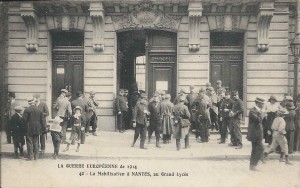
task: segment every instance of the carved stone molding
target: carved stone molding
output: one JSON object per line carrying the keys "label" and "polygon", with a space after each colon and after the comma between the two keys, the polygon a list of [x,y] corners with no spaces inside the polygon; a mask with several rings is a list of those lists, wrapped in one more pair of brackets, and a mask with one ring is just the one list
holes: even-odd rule
{"label": "carved stone molding", "polygon": [[33,7],[33,2],[22,2],[21,5],[20,9],[21,13],[21,16],[25,23],[26,27],[27,34],[26,39],[26,45],[25,45],[27,50],[33,52],[38,50],[38,17],[35,12],[34,5]]}
{"label": "carved stone molding", "polygon": [[105,19],[103,5],[101,2],[91,2],[89,12],[90,10],[90,15],[93,25],[93,39],[92,43],[94,51],[104,51],[104,31],[105,27],[104,23]]}
{"label": "carved stone molding", "polygon": [[202,2],[198,2],[189,2],[188,8],[189,24],[189,50],[192,51],[199,51],[200,47],[200,29],[202,13],[203,8],[202,7]]}
{"label": "carved stone molding", "polygon": [[124,13],[120,15],[113,15],[112,18],[113,23],[116,31],[122,30],[143,29],[156,29],[173,31],[177,31],[181,20],[181,16],[176,15],[172,14],[163,13],[163,10],[160,9],[159,6],[154,5],[150,2],[141,2],[139,5],[132,7],[131,12],[127,13]]}
{"label": "carved stone molding", "polygon": [[269,47],[269,29],[272,17],[273,17],[274,9],[274,2],[269,1],[271,2],[261,2],[259,8],[259,12],[257,16],[257,47],[258,51],[263,52],[264,52],[268,51]]}

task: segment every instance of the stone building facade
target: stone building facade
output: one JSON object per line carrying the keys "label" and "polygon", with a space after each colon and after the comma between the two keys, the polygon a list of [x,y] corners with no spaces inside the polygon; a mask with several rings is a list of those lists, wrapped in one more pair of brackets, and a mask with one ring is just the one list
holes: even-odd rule
{"label": "stone building facade", "polygon": [[278,99],[283,99],[283,94],[293,92],[293,59],[289,46],[291,41],[299,30],[299,2],[295,0],[162,0],[107,0],[98,1],[65,0],[61,1],[25,2],[7,2],[1,4],[0,40],[1,48],[1,81],[1,104],[5,103],[6,90],[16,92],[16,98],[26,105],[26,98],[35,93],[40,93],[43,100],[51,107],[61,88],[66,88],[74,93],[80,89],[87,93],[92,90],[96,91],[96,98],[100,103],[98,123],[101,130],[115,131],[115,118],[113,114],[113,101],[120,88],[130,89],[131,85],[135,82],[137,57],[144,56],[145,88],[149,95],[157,89],[163,89],[170,93],[173,98],[180,89],[188,91],[189,85],[195,85],[197,90],[209,81],[214,85],[217,80],[222,79],[224,86],[228,86],[232,90],[238,90],[249,110],[256,96],[260,96],[266,99],[273,93]]}

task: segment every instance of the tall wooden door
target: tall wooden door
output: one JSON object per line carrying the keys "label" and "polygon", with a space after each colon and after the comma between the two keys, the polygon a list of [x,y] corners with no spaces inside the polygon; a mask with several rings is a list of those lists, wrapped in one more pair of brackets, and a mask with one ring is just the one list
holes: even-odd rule
{"label": "tall wooden door", "polygon": [[217,80],[221,80],[223,84],[223,86],[225,86],[229,87],[230,91],[237,91],[239,92],[239,96],[242,100],[243,96],[243,54],[241,50],[235,49],[237,50],[232,50],[232,49],[227,51],[223,49],[221,50],[211,51],[210,60],[210,81],[212,84],[212,86],[216,87],[216,84]]}
{"label": "tall wooden door", "polygon": [[147,64],[148,88],[148,92],[149,98],[157,90],[163,90],[167,93],[171,94],[172,99],[174,99],[176,95],[176,83],[177,79],[176,75],[177,71],[176,62],[177,62],[176,57],[176,45],[177,47],[176,35],[175,33],[171,33],[155,31],[150,31],[152,32],[148,32],[148,37],[146,43],[147,50],[146,51],[147,59],[148,63]]}
{"label": "tall wooden door", "polygon": [[53,100],[54,102],[59,95],[60,95],[61,91],[62,88],[66,89],[70,92],[72,92],[72,98],[74,99],[77,91],[82,91],[83,93],[83,79],[84,67],[83,69],[84,61],[83,57],[84,58],[83,50],[84,49],[72,47],[74,48],[67,48],[53,49],[53,63],[52,84]]}

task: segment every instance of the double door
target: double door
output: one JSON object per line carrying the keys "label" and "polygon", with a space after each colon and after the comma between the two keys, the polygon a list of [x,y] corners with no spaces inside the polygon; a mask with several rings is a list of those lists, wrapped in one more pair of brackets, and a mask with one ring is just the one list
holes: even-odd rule
{"label": "double door", "polygon": [[68,47],[69,48],[61,48],[53,49],[53,57],[52,80],[52,97],[53,97],[52,101],[54,102],[60,94],[62,89],[66,89],[72,93],[72,98],[75,99],[77,90],[83,92],[83,88],[84,58],[83,49],[76,47],[72,48]]}
{"label": "double door", "polygon": [[226,50],[227,49],[217,50],[211,50],[210,61],[210,83],[211,81],[213,87],[216,88],[216,84],[217,80],[221,80],[222,81],[222,85],[228,87],[230,91],[237,91],[239,92],[239,96],[242,100],[243,96],[243,54],[242,50],[229,48]]}

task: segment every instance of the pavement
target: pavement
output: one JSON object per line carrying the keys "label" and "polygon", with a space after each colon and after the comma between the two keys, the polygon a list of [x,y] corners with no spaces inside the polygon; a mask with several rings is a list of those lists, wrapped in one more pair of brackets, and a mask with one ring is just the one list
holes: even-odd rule
{"label": "pavement", "polygon": [[[71,146],[69,152],[62,152],[66,145],[61,145],[60,156],[57,160],[52,159],[53,148],[51,138],[49,134],[46,145],[46,153],[36,161],[28,161],[24,158],[20,159],[14,159],[13,154],[13,145],[5,143],[5,133],[2,131],[1,144],[1,177],[0,187],[9,188],[20,187],[24,188],[57,187],[128,187],[132,188],[151,187],[210,187],[247,188],[253,187],[263,188],[267,187],[290,188],[300,188],[300,153],[298,152],[291,155],[292,166],[278,161],[280,155],[276,154],[271,154],[265,164],[259,163],[256,171],[249,171],[249,159],[251,151],[251,144],[244,138],[244,147],[241,149],[235,149],[225,144],[217,144],[219,135],[211,135],[209,143],[197,143],[193,135],[190,136],[190,140],[191,148],[178,151],[176,149],[174,140],[169,144],[161,144],[162,148],[156,148],[154,142],[154,134],[152,144],[146,144],[147,150],[143,150],[139,149],[139,139],[134,147],[130,147],[133,137],[134,132],[130,130],[123,133],[98,131],[98,136],[89,135],[86,139],[86,143],[82,145],[79,152],[76,152],[76,146]],[[70,132],[66,134],[69,136]]]}

